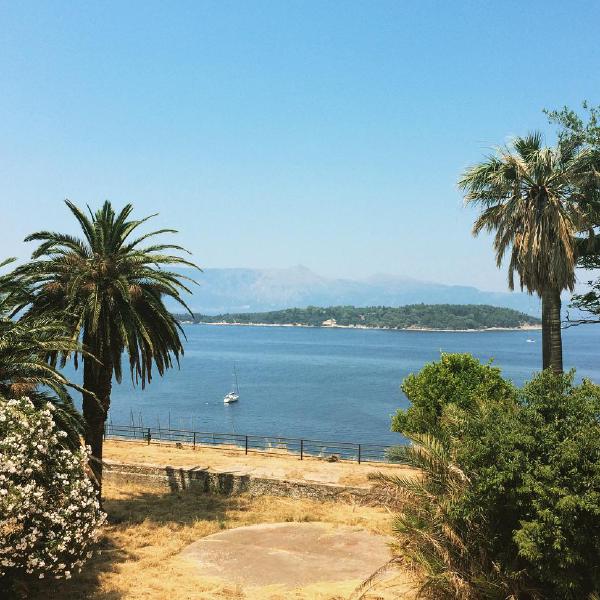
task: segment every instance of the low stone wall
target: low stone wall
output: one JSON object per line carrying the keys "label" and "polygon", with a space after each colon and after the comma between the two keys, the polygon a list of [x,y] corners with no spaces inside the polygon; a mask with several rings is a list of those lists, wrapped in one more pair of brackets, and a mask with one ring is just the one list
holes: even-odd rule
{"label": "low stone wall", "polygon": [[103,479],[117,483],[141,483],[173,492],[189,489],[193,489],[202,492],[230,495],[244,493],[257,496],[264,495],[323,500],[352,502],[362,504],[375,504],[378,500],[377,495],[371,490],[367,488],[349,487],[323,483],[262,478],[226,472],[220,472],[203,469],[190,469],[150,465],[130,464],[113,461],[106,461],[103,470]]}

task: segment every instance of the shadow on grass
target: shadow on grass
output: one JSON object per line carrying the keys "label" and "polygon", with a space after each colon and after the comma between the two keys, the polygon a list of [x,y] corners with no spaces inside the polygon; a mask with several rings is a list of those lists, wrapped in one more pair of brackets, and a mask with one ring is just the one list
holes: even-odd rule
{"label": "shadow on grass", "polygon": [[224,521],[228,510],[236,508],[239,504],[239,499],[234,496],[229,496],[212,493],[195,486],[184,488],[171,486],[171,491],[165,491],[158,488],[154,491],[133,492],[124,498],[107,498],[104,502],[104,508],[108,515],[108,525],[134,524],[148,521],[158,524],[174,523],[179,524],[190,524],[200,521]]}
{"label": "shadow on grass", "polygon": [[85,599],[104,600],[120,600],[123,596],[117,592],[99,592],[99,583],[103,575],[118,569],[118,565],[128,559],[128,554],[124,549],[116,547],[108,535],[103,535],[95,547],[95,554],[84,566],[81,573],[75,573],[71,580],[56,580],[52,579],[36,580],[21,580],[16,583],[14,589],[8,592],[6,596],[0,592],[0,599],[23,600],[81,600]]}
{"label": "shadow on grass", "polygon": [[[71,580],[40,580],[24,582],[23,594],[9,596],[16,600],[22,598],[34,600],[120,600],[127,596],[118,591],[102,589],[102,582],[112,573],[118,573],[123,563],[138,560],[137,547],[128,550],[128,536],[135,525],[146,524],[177,526],[193,524],[202,521],[225,523],[227,511],[239,508],[239,498],[204,492],[195,485],[183,489],[179,486],[172,486],[173,491],[143,489],[139,491],[135,488],[121,492],[116,485],[113,494],[107,494],[103,506],[109,517],[104,532],[95,549],[101,552],[96,552],[79,574],[75,574]],[[4,598],[0,590],[0,599]]]}

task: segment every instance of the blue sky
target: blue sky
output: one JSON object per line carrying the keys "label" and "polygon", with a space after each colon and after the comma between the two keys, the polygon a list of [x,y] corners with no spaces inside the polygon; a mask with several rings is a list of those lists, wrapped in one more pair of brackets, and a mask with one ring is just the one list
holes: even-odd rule
{"label": "blue sky", "polygon": [[474,213],[462,207],[456,181],[462,170],[512,135],[539,128],[552,134],[541,109],[600,101],[598,24],[600,3],[577,1],[483,2],[404,1],[240,2],[0,2],[0,195],[2,227],[0,255],[26,257],[30,250],[21,239],[36,229],[75,230],[61,199],[96,205],[108,197],[117,205],[133,201],[139,215],[160,212],[154,224],[179,228],[179,241],[191,249],[200,266],[284,267],[301,263],[324,275],[356,277],[385,272],[450,283],[472,284],[487,289],[505,289],[505,273],[496,269],[488,239],[469,236]]}

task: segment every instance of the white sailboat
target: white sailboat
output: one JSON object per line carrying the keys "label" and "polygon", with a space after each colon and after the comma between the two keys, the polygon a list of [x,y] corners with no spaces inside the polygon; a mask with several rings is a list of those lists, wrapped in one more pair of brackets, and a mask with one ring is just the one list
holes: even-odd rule
{"label": "white sailboat", "polygon": [[239,401],[239,389],[237,377],[237,373],[234,362],[233,370],[234,378],[234,382],[232,387],[232,391],[227,394],[224,398],[224,403],[227,404]]}

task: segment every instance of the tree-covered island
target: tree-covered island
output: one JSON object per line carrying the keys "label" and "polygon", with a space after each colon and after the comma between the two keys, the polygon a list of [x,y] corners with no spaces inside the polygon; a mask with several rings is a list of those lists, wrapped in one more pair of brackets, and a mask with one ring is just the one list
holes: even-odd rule
{"label": "tree-covered island", "polygon": [[[415,304],[398,307],[373,306],[369,307],[342,306],[297,308],[257,313],[237,313],[213,315],[194,314],[193,321],[197,323],[219,324],[270,325],[288,325],[322,327],[340,327],[441,330],[482,330],[496,328],[508,329],[531,328],[541,326],[541,319],[511,309],[486,305]],[[190,315],[176,315],[180,321],[190,321]]]}

